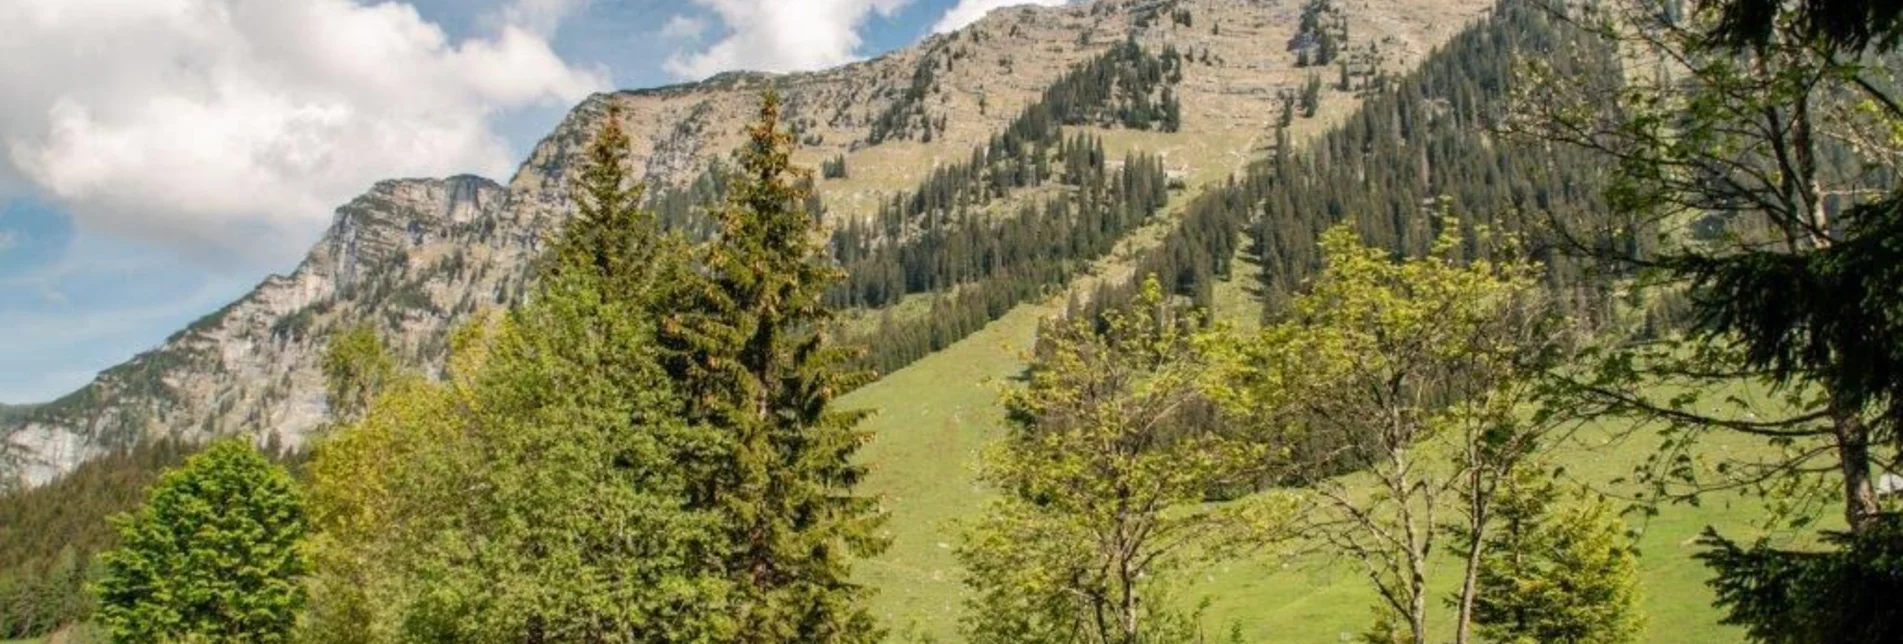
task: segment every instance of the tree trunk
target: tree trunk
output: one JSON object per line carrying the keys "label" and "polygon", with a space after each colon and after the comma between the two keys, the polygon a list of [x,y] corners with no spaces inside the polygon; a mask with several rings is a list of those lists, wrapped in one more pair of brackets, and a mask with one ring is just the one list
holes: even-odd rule
{"label": "tree trunk", "polygon": [[1832,417],[1834,435],[1843,478],[1845,510],[1845,518],[1852,532],[1863,532],[1879,511],[1871,476],[1868,428],[1856,412],[1835,407],[1833,402]]}
{"label": "tree trunk", "polygon": [[1483,532],[1487,520],[1485,499],[1479,484],[1480,475],[1477,471],[1470,476],[1469,508],[1471,520],[1469,526],[1470,532],[1463,579],[1459,598],[1456,633],[1456,644],[1468,644],[1471,639],[1471,625],[1477,588],[1477,577],[1484,549]]}
{"label": "tree trunk", "polygon": [[1427,594],[1425,568],[1425,553],[1417,553],[1410,557],[1411,577],[1409,586],[1410,594],[1410,613],[1408,617],[1412,633],[1412,644],[1426,644],[1426,630]]}

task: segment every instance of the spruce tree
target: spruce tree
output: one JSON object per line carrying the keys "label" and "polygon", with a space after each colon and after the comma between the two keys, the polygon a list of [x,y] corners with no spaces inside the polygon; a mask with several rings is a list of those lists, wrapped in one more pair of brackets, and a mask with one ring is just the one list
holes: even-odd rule
{"label": "spruce tree", "polygon": [[663,367],[655,305],[682,272],[677,237],[661,234],[627,168],[627,141],[612,111],[584,154],[570,191],[577,210],[540,262],[535,297],[500,319],[479,319],[457,333],[443,382],[406,376],[375,397],[365,417],[319,444],[313,464],[313,517],[322,530],[316,551],[319,570],[306,634],[311,641],[701,642],[734,640],[733,620],[725,612],[727,575],[717,564],[725,548],[723,515],[694,496],[724,443],[712,428],[679,420],[680,402]]}
{"label": "spruce tree", "polygon": [[1496,502],[1500,526],[1484,539],[1486,553],[1479,571],[1480,592],[1475,605],[1475,622],[1485,641],[1572,644],[1620,644],[1637,640],[1643,624],[1638,606],[1636,549],[1608,502],[1588,498],[1566,507],[1556,507],[1560,492],[1543,474],[1529,467],[1515,472]]}
{"label": "spruce tree", "polygon": [[700,268],[665,321],[664,335],[671,347],[670,370],[686,398],[687,421],[717,427],[726,441],[724,458],[698,492],[701,501],[722,511],[728,535],[725,570],[735,585],[731,606],[743,639],[761,642],[873,641],[879,635],[863,603],[867,591],[850,579],[850,559],[880,553],[886,543],[874,532],[883,520],[873,499],[852,494],[865,471],[851,459],[867,436],[854,428],[865,414],[831,409],[832,398],[864,379],[842,368],[850,353],[829,343],[826,331],[833,314],[823,302],[824,293],[844,276],[825,255],[814,214],[805,207],[811,191],[804,172],[790,166],[791,137],[779,130],[780,103],[769,91],[740,156],[740,169],[719,218],[719,234],[700,249]]}

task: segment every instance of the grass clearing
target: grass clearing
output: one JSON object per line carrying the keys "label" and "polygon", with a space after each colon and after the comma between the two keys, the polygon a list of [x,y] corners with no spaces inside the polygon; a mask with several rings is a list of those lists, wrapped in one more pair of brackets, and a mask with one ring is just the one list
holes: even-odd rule
{"label": "grass clearing", "polygon": [[[989,493],[975,479],[982,448],[1004,431],[996,392],[1022,371],[1040,317],[1056,312],[1055,300],[1022,306],[968,338],[843,398],[843,406],[882,410],[863,426],[874,437],[860,455],[873,469],[863,489],[884,496],[894,544],[884,556],[858,566],[860,580],[876,589],[874,612],[901,642],[925,636],[953,642],[965,592],[953,551],[958,539],[957,522],[978,516]],[[1265,556],[1209,566],[1177,593],[1177,600],[1190,604],[1209,599],[1204,625],[1210,635],[1226,635],[1235,627],[1246,642],[1335,642],[1368,626],[1375,597],[1358,563],[1318,555],[1299,558]],[[1765,510],[1752,498],[1712,496],[1701,507],[1669,506],[1653,518],[1627,517],[1632,528],[1640,533],[1641,578],[1648,642],[1715,642],[1740,640],[1740,630],[1718,624],[1704,566],[1692,559],[1697,535],[1709,524],[1734,537],[1753,535]],[[1645,435],[1613,442],[1622,427],[1599,423],[1582,428],[1553,456],[1575,480],[1603,484],[1628,473],[1653,447]],[[1736,456],[1766,448],[1738,436],[1719,436],[1706,448]],[[1444,596],[1452,593],[1458,564],[1450,555],[1437,563]],[[1450,628],[1451,608],[1436,605],[1437,628]]]}

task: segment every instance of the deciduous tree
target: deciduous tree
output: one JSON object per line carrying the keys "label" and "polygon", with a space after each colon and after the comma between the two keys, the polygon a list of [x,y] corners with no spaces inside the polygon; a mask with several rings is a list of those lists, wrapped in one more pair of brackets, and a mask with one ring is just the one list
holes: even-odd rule
{"label": "deciduous tree", "polygon": [[[1532,400],[1530,384],[1558,342],[1535,287],[1537,266],[1519,259],[1459,261],[1460,237],[1450,228],[1424,257],[1395,260],[1388,252],[1363,245],[1349,226],[1338,226],[1322,236],[1327,265],[1310,292],[1295,300],[1290,318],[1264,330],[1249,351],[1237,404],[1255,413],[1273,441],[1289,447],[1289,457],[1277,463],[1279,479],[1307,488],[1316,502],[1304,532],[1364,566],[1381,599],[1392,633],[1419,644],[1428,634],[1433,554],[1449,526],[1457,523],[1469,534],[1484,534],[1492,521],[1491,491],[1510,466],[1534,453],[1554,425],[1518,417]],[[1469,540],[1456,631],[1465,640],[1480,553],[1479,542]],[[1358,491],[1341,476],[1353,470],[1373,491]],[[1512,258],[1517,251],[1496,246],[1490,254]]]}
{"label": "deciduous tree", "polygon": [[119,517],[119,546],[101,555],[104,573],[98,584],[99,619],[117,642],[209,641],[214,642],[282,642],[288,639],[306,597],[303,582],[308,566],[303,546],[306,530],[302,498],[290,474],[238,438],[217,442],[159,479],[139,511]]}
{"label": "deciduous tree", "polygon": [[1201,314],[1171,303],[1153,276],[1127,308],[1106,312],[1100,325],[1087,318],[1048,321],[1040,331],[1040,354],[1030,367],[1028,386],[1005,393],[1012,433],[988,453],[982,477],[1002,492],[957,552],[970,571],[966,632],[977,642],[1091,642],[1124,644],[1197,641],[1197,617],[1174,606],[1167,591],[1200,560],[1268,536],[1290,506],[1285,497],[1264,495],[1213,507],[1202,503],[1213,492],[1246,483],[1264,463],[1267,447],[1235,431],[1206,421],[1217,411],[1207,391],[1222,349],[1219,334],[1205,330]]}

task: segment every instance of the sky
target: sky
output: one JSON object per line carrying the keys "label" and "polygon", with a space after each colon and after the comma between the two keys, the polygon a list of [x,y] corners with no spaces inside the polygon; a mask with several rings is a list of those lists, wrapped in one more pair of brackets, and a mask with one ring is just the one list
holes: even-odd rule
{"label": "sky", "polygon": [[820,69],[867,58],[970,23],[994,8],[1019,4],[1062,4],[1055,0],[0,0],[0,88],[0,253],[0,403],[42,402],[74,390],[103,369],[156,346],[176,330],[245,293],[269,274],[291,271],[331,221],[334,209],[381,179],[475,173],[504,182],[524,155],[575,104],[593,92],[695,80],[728,70],[794,71]]}

